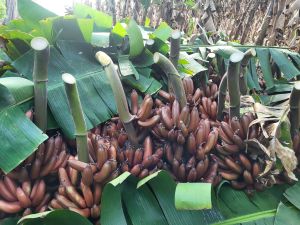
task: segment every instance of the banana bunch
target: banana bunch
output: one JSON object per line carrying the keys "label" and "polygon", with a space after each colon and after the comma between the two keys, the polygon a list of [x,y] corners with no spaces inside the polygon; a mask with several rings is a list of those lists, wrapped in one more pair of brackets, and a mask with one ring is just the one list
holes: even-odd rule
{"label": "banana bunch", "polygon": [[26,159],[23,164],[28,170],[29,176],[31,180],[33,180],[47,176],[53,174],[55,177],[57,172],[60,167],[64,167],[66,166],[69,155],[67,152],[67,145],[59,134],[54,137],[50,137],[47,141],[41,144],[38,148],[38,150]]}
{"label": "banana bunch", "polygon": [[1,198],[0,203],[0,207],[1,217],[5,216],[8,214],[15,214],[20,213],[24,216],[36,212],[45,212],[48,208],[48,204],[51,198],[51,194],[46,189],[46,185],[43,179],[38,179],[34,181],[30,181],[28,177],[22,177],[25,179],[19,180],[21,179],[16,180],[5,174],[0,181],[0,194]]}
{"label": "banana bunch", "polygon": [[[236,189],[245,189],[251,193],[253,189],[260,191],[264,188],[257,178],[258,178],[264,167],[264,162],[252,159],[245,153],[246,147],[245,141],[248,139],[258,139],[260,135],[259,125],[255,124],[249,127],[250,123],[256,118],[252,113],[246,113],[239,119],[234,117],[228,122],[221,122],[221,126],[219,128],[219,136],[221,140],[221,145],[217,144],[216,148],[219,156],[215,156],[217,161],[219,162],[219,173],[223,179],[230,181],[232,187]],[[248,143],[248,152],[251,152],[255,147]]]}
{"label": "banana bunch", "polygon": [[143,178],[153,173],[162,168],[163,164],[162,160],[163,152],[163,148],[157,147],[154,153],[154,144],[151,137],[147,136],[144,141],[143,148],[139,148],[135,150],[132,148],[128,142],[125,144],[124,148],[120,148],[117,154],[117,159],[120,164],[122,172],[127,171],[131,173],[136,177]]}
{"label": "banana bunch", "polygon": [[[250,123],[256,118],[252,113],[246,113],[239,119],[235,117],[228,122],[221,122],[221,126],[219,128],[219,134],[221,141],[221,145],[216,146],[217,151],[222,155],[230,155],[239,153],[244,151],[246,146],[245,144],[245,140],[250,139],[257,139],[260,135],[259,125],[255,124],[249,127]],[[254,148],[249,144],[248,149]]]}
{"label": "banana bunch", "polygon": [[89,218],[95,219],[99,218],[101,209],[100,206],[103,185],[99,183],[93,182],[93,172],[96,171],[96,166],[84,163],[77,161],[74,157],[70,157],[69,161],[69,165],[66,169],[61,167],[58,172],[60,185],[56,194],[54,198],[50,201],[49,208],[54,209],[68,209],[78,213],[83,216]]}
{"label": "banana bunch", "polygon": [[195,129],[186,132],[186,134],[181,130],[177,130],[179,137],[185,138],[184,141],[177,142],[179,138],[171,140],[164,145],[164,157],[170,166],[170,171],[178,181],[184,182],[188,181],[189,182],[204,181],[213,183],[215,178],[217,175],[218,163],[212,159],[210,155],[216,144],[218,139],[218,128],[212,127],[209,120],[205,119],[199,121]]}
{"label": "banana bunch", "polygon": [[202,89],[197,88],[195,91],[193,81],[190,77],[186,77],[183,79],[183,83],[188,102],[190,106],[198,106],[198,109],[201,114],[201,118],[204,119],[209,119],[213,121],[216,121],[217,113],[217,104],[216,99],[218,95],[218,88],[216,84],[212,83],[207,84],[203,91]]}
{"label": "banana bunch", "polygon": [[221,177],[226,180],[230,181],[231,186],[235,189],[241,190],[242,189],[246,189],[250,193],[254,191],[254,190],[261,191],[264,189],[264,185],[258,180],[260,174],[261,174],[263,166],[261,162],[257,160],[250,159],[247,155],[242,153],[237,153],[239,154],[223,156],[217,157],[219,156],[214,156],[216,161],[218,161],[219,167],[218,172]]}
{"label": "banana bunch", "polygon": [[[66,166],[69,155],[67,151],[66,145],[60,135],[56,135],[55,137],[51,137],[39,146],[37,151],[31,155],[15,169],[6,175],[4,175],[0,182],[0,194],[1,198],[0,203],[0,212],[9,214],[22,213],[26,215],[36,212],[41,212],[46,211],[53,192],[52,189],[56,189],[56,179],[58,168]],[[25,114],[30,116],[29,113]]]}

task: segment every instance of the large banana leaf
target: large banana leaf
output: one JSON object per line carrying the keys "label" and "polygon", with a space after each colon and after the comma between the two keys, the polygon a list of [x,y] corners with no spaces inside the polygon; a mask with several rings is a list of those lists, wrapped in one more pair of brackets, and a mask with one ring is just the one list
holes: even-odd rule
{"label": "large banana leaf", "polygon": [[139,181],[128,173],[123,174],[105,186],[101,203],[102,207],[101,222],[102,225],[113,225],[118,224],[125,225],[130,224],[134,225],[145,224],[143,225],[158,224],[164,225],[173,224],[179,225],[200,224],[210,224],[213,222],[219,221],[223,218],[219,212],[215,209],[210,209],[194,211],[190,210],[176,210],[175,204],[180,206],[182,208],[187,208],[191,203],[198,204],[197,207],[202,209],[208,207],[211,200],[205,195],[210,195],[211,190],[208,184],[198,184],[195,190],[195,184],[180,184],[182,188],[186,191],[196,190],[197,198],[191,199],[187,202],[182,202],[181,194],[175,196],[176,184],[167,172],[161,171],[151,175],[138,182]]}
{"label": "large banana leaf", "polygon": [[0,160],[0,168],[6,173],[10,172],[37,149],[38,145],[47,139],[47,135],[43,134],[25,115],[20,106],[33,98],[33,83],[30,81],[23,78],[9,77],[11,78],[1,78],[0,81],[0,136],[1,143]]}
{"label": "large banana leaf", "polygon": [[[68,210],[55,210],[53,211],[47,211],[42,213],[32,214],[24,217],[18,221],[18,224],[25,225],[52,225],[56,224],[71,225],[75,225],[73,224],[80,225],[92,225],[92,224],[89,220],[75,212]],[[15,224],[10,224],[13,225],[17,225]]]}

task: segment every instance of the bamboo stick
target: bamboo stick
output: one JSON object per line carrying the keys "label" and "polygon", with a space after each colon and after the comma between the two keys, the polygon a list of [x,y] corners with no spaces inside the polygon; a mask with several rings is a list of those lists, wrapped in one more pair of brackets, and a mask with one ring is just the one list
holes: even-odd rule
{"label": "bamboo stick", "polygon": [[81,104],[79,96],[77,87],[76,80],[71,74],[65,73],[62,76],[64,83],[70,110],[74,121],[75,126],[75,130],[76,142],[77,146],[78,158],[80,161],[88,163],[89,161],[88,151],[87,134],[87,129]]}
{"label": "bamboo stick", "polygon": [[31,46],[34,51],[34,65],[33,69],[34,91],[34,101],[35,111],[34,120],[37,126],[45,133],[47,129],[47,92],[48,72],[48,68],[50,53],[49,43],[45,38],[41,37],[37,37],[32,39]]}
{"label": "bamboo stick", "polygon": [[117,71],[115,68],[113,63],[110,57],[105,53],[101,51],[98,51],[95,56],[99,63],[103,66],[109,80],[114,96],[118,111],[120,120],[122,121],[125,130],[126,130],[128,137],[130,141],[133,145],[138,145],[138,140],[136,131],[133,124],[134,116],[130,114],[125,94],[122,84]]}

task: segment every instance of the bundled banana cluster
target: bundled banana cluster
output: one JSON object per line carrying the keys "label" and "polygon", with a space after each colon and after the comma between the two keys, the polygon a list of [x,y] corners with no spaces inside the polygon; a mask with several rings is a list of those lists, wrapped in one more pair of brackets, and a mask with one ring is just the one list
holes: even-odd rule
{"label": "bundled banana cluster", "polygon": [[1,217],[3,217],[7,214],[23,213],[23,216],[28,215],[34,212],[45,212],[48,208],[48,204],[51,198],[51,194],[46,190],[46,186],[45,182],[41,179],[36,180],[33,182],[28,179],[20,180],[16,180],[8,176],[4,176],[0,181],[0,197],[1,195],[0,205]]}
{"label": "bundled banana cluster", "polygon": [[[221,126],[219,128],[219,135],[221,139],[221,145],[217,145],[216,148],[220,157],[216,156],[216,158],[219,163],[219,173],[223,179],[230,181],[233,188],[238,189],[242,189],[246,188],[250,192],[255,189],[259,191],[263,190],[263,186],[257,179],[262,171],[263,165],[258,160],[254,160],[249,157],[245,152],[246,146],[245,140],[250,139],[256,139],[259,137],[260,133],[258,125],[253,125],[249,127],[250,123],[255,119],[254,115],[251,113],[246,113],[239,119],[235,117],[231,119],[229,123],[221,122]],[[254,147],[249,143],[247,147],[250,153]]]}
{"label": "bundled banana cluster", "polygon": [[54,199],[53,198],[48,206],[53,209],[68,209],[76,212],[87,218],[90,217],[93,219],[99,218],[101,209],[100,206],[102,191],[102,184],[94,182],[93,173],[97,170],[96,165],[87,164],[79,161],[74,158],[75,157],[70,157],[69,161],[69,165],[66,169],[61,167],[58,172],[60,185]]}
{"label": "bundled banana cluster", "polygon": [[56,174],[59,168],[66,166],[68,157],[66,145],[63,141],[61,136],[57,134],[57,136],[49,138],[46,142],[41,144],[36,152],[29,156],[25,161],[12,171],[6,175],[5,174],[0,182],[0,195],[2,199],[0,202],[0,211],[4,213],[14,214],[17,213],[23,213],[24,216],[34,212],[42,212],[47,210],[49,202],[51,198],[53,190],[57,188],[56,179],[57,175]]}
{"label": "bundled banana cluster", "polygon": [[140,178],[143,178],[155,172],[163,167],[162,157],[163,155],[163,148],[158,147],[154,153],[154,148],[152,139],[149,135],[144,139],[143,148],[139,148],[135,150],[133,150],[128,142],[126,144],[124,148],[120,148],[117,154],[117,158],[119,163],[120,163],[122,172],[127,171]]}
{"label": "bundled banana cluster", "polygon": [[[219,129],[219,134],[222,142],[221,145],[217,145],[216,148],[220,154],[225,155],[229,155],[238,153],[245,150],[246,145],[245,144],[245,140],[250,139],[258,138],[260,135],[259,127],[256,123],[249,128],[250,123],[255,119],[254,115],[251,113],[246,113],[239,119],[234,117],[228,122],[221,122],[221,125]],[[248,148],[252,149],[251,143],[249,143]]]}
{"label": "bundled banana cluster", "polygon": [[188,128],[185,134],[182,130],[176,130],[185,140],[180,142],[176,139],[171,140],[164,145],[164,155],[166,160],[170,166],[170,170],[176,179],[177,180],[183,182],[192,182],[201,181],[213,183],[217,174],[218,164],[210,155],[210,154],[217,142],[218,138],[218,132],[217,128],[212,128],[208,119],[204,120],[199,120],[196,127],[189,131]]}
{"label": "bundled banana cluster", "polygon": [[188,102],[190,106],[198,106],[198,109],[201,114],[201,118],[204,119],[209,119],[213,121],[216,121],[217,113],[217,104],[216,99],[218,95],[218,88],[216,84],[212,83],[207,84],[206,89],[205,87],[203,91],[198,88],[194,91],[194,86],[192,78],[186,77],[183,79],[183,83]]}
{"label": "bundled banana cluster", "polygon": [[[74,211],[86,217],[89,217],[96,220],[100,215],[100,205],[102,188],[105,184],[118,176],[119,172],[117,158],[117,149],[115,145],[116,143],[111,142],[109,137],[103,137],[94,133],[102,133],[103,131],[99,128],[93,131],[95,132],[89,134],[88,143],[88,147],[90,163],[85,163],[78,160],[77,157],[70,156],[68,160],[68,165],[66,169],[62,168],[59,169],[59,177],[60,185],[54,199],[50,203],[50,207],[54,209],[66,208]],[[113,137],[116,137],[116,133],[112,132],[115,128],[110,122],[109,127],[105,127],[106,132]]]}

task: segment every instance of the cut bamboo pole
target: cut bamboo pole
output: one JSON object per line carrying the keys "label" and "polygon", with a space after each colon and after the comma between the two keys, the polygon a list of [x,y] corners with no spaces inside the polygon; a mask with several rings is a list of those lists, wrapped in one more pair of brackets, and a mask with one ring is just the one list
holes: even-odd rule
{"label": "cut bamboo pole", "polygon": [[87,134],[87,129],[81,104],[79,96],[77,87],[76,80],[71,74],[65,73],[61,76],[64,82],[65,89],[67,96],[68,101],[70,110],[72,115],[75,126],[75,130],[76,142],[77,146],[78,158],[80,161],[88,163],[89,161],[88,151]]}
{"label": "cut bamboo pole", "polygon": [[37,37],[32,39],[31,46],[34,51],[34,65],[33,69],[34,91],[34,101],[35,111],[34,120],[37,126],[45,133],[47,129],[47,92],[48,72],[48,68],[50,52],[49,43],[45,38],[41,37]]}
{"label": "cut bamboo pole", "polygon": [[291,130],[291,134],[292,138],[299,133],[300,121],[300,82],[296,82],[291,93],[290,100],[290,118]]}
{"label": "cut bamboo pole", "polygon": [[239,80],[240,68],[241,62],[245,54],[241,53],[237,52],[238,53],[234,53],[230,56],[229,65],[227,71],[227,84],[229,95],[230,102],[229,111],[229,117],[231,118],[236,117],[240,118],[240,93]]}
{"label": "cut bamboo pole", "polygon": [[181,78],[178,72],[174,66],[169,59],[160,53],[156,52],[153,57],[154,63],[157,63],[161,68],[167,76],[171,83],[174,94],[180,105],[181,110],[187,103],[185,92]]}
{"label": "cut bamboo pole", "polygon": [[133,145],[138,145],[138,140],[136,131],[133,124],[134,116],[130,114],[125,94],[122,84],[117,71],[115,68],[113,63],[110,57],[105,53],[101,51],[98,51],[95,56],[99,63],[103,66],[109,80],[114,96],[118,111],[120,120],[122,121],[124,128],[127,132],[128,138]]}

